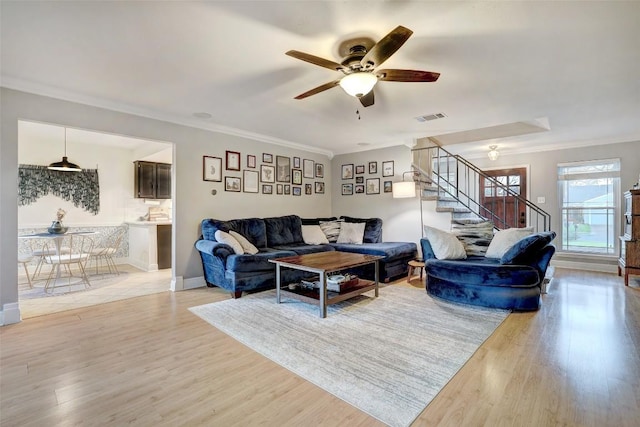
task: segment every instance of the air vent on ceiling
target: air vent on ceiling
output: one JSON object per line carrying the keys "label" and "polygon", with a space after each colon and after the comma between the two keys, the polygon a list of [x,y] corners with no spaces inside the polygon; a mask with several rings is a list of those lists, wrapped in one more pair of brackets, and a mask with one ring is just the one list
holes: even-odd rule
{"label": "air vent on ceiling", "polygon": [[432,114],[416,117],[416,120],[420,122],[424,122],[429,121],[440,119],[447,117],[446,114],[442,113],[435,113],[433,114]]}

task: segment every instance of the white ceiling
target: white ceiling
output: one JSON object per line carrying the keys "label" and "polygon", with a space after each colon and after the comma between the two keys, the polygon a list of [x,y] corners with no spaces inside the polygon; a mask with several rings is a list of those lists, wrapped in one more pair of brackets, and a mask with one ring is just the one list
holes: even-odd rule
{"label": "white ceiling", "polygon": [[[17,2],[1,0],[1,81],[3,86],[293,146],[301,146],[330,155],[414,142],[418,138],[456,133],[452,147],[471,156],[486,152],[489,145],[498,144],[502,153],[640,140],[640,1],[563,2],[294,1],[122,2],[80,1]],[[380,39],[399,24],[415,31],[405,45],[384,64],[384,68],[418,69],[442,73],[436,83],[381,82],[375,87],[376,104],[366,109],[337,87],[303,100],[293,100],[296,95],[339,77],[338,73],[285,56],[287,50],[294,49],[341,62],[336,55],[339,42],[356,35]],[[515,122],[548,123],[549,131],[493,139],[486,128],[507,129]],[[414,117],[443,112],[447,118],[420,123]],[[194,118],[193,113],[211,113],[211,119]],[[489,138],[475,143],[473,138]]]}

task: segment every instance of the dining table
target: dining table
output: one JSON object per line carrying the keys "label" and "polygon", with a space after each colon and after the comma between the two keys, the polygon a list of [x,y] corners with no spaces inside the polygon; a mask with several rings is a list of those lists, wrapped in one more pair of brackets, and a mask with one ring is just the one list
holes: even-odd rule
{"label": "dining table", "polygon": [[[19,235],[18,238],[26,240],[31,239],[44,239],[51,240],[55,251],[55,255],[59,257],[62,252],[62,243],[65,237],[70,236],[89,236],[98,234],[98,231],[72,231],[74,232],[58,233],[53,233],[45,232]],[[60,269],[58,268],[56,272],[56,276],[54,280],[54,284],[60,277]]]}

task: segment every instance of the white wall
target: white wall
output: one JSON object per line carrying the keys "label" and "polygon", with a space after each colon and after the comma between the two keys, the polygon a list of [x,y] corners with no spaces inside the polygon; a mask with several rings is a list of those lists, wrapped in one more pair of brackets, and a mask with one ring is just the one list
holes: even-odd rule
{"label": "white wall", "polygon": [[[173,186],[174,279],[179,289],[184,279],[202,277],[202,266],[194,244],[199,235],[199,226],[202,218],[215,217],[221,219],[273,216],[293,213],[306,217],[327,216],[331,214],[331,197],[329,191],[322,195],[283,196],[224,192],[223,184],[202,181],[202,155],[224,157],[225,150],[241,151],[244,167],[246,154],[255,154],[260,165],[262,152],[267,152],[274,155],[297,156],[325,164],[325,188],[332,188],[331,177],[327,172],[330,161],[326,156],[240,137],[208,131],[85,105],[2,88],[0,96],[1,107],[0,184],[0,307],[2,311],[1,323],[5,324],[19,321],[17,282],[17,212],[18,124],[19,120],[53,123],[65,126],[158,141],[174,142]],[[225,172],[224,175],[241,176],[241,172]],[[213,189],[218,190],[215,196],[211,194]],[[288,126],[284,119],[281,126]]]}

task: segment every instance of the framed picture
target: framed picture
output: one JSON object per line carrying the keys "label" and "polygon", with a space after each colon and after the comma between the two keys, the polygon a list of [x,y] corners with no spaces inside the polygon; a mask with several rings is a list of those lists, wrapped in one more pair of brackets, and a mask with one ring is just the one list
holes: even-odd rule
{"label": "framed picture", "polygon": [[240,162],[241,156],[239,152],[231,151],[226,151],[226,170],[240,171]]}
{"label": "framed picture", "polygon": [[308,183],[306,184],[305,185],[305,194],[307,195],[311,195],[312,193],[312,184]]}
{"label": "framed picture", "polygon": [[387,177],[394,176],[394,161],[385,161],[383,162],[382,163],[382,175],[383,177]]}
{"label": "framed picture", "polygon": [[349,183],[350,184],[342,184],[342,195],[352,195],[353,193],[353,184]]}
{"label": "framed picture", "polygon": [[300,169],[301,167],[300,157],[293,157],[293,168]]}
{"label": "framed picture", "polygon": [[315,173],[314,172],[314,161],[312,160],[304,159],[303,162],[303,176],[306,178],[314,178]]}
{"label": "framed picture", "polygon": [[324,194],[324,182],[315,182],[315,193],[320,194]]}
{"label": "framed picture", "polygon": [[355,179],[356,184],[364,184],[364,177],[362,176],[356,176]]}
{"label": "framed picture", "polygon": [[296,196],[300,196],[301,194],[301,187],[295,187],[294,185],[293,190],[293,195]]}
{"label": "framed picture", "polygon": [[344,180],[348,179],[352,179],[354,177],[353,168],[353,164],[343,164],[342,167],[341,178]]}
{"label": "framed picture", "polygon": [[292,184],[297,185],[301,185],[302,183],[302,170],[298,169],[293,169],[292,172]]}
{"label": "framed picture", "polygon": [[225,191],[236,192],[240,192],[241,190],[241,178],[237,177],[225,176]]}
{"label": "framed picture", "polygon": [[276,194],[281,195],[283,194],[283,184],[277,184],[276,187]]}
{"label": "framed picture", "polygon": [[222,159],[218,157],[207,156],[203,156],[203,180],[205,181],[222,182]]}
{"label": "framed picture", "polygon": [[291,182],[291,160],[289,157],[281,156],[276,156],[276,168],[277,174],[276,181],[281,182]]}
{"label": "framed picture", "polygon": [[272,154],[264,153],[262,155],[262,161],[265,163],[273,163],[273,158]]}
{"label": "framed picture", "polygon": [[365,166],[363,165],[357,165],[355,168],[355,173],[358,174],[364,174],[365,170]]}
{"label": "framed picture", "polygon": [[384,193],[391,193],[392,191],[392,181],[384,181],[383,185],[383,189]]}
{"label": "framed picture", "polygon": [[355,194],[360,194],[364,193],[364,185],[355,185]]}
{"label": "framed picture", "polygon": [[275,181],[275,168],[274,166],[266,165],[262,164],[260,170],[260,180],[261,182],[270,183],[274,183]]}
{"label": "framed picture", "polygon": [[256,168],[256,156],[252,155],[247,155],[247,167],[252,168]]}
{"label": "framed picture", "polygon": [[265,194],[272,194],[273,192],[273,185],[269,184],[263,184],[262,187],[262,193]]}
{"label": "framed picture", "polygon": [[289,184],[285,184],[284,187],[284,194],[286,195],[290,195],[291,191],[291,186]]}
{"label": "framed picture", "polygon": [[249,193],[258,193],[258,188],[259,175],[257,171],[247,170],[243,170],[243,191]]}
{"label": "framed picture", "polygon": [[368,178],[366,181],[366,194],[380,194],[380,179],[378,178]]}
{"label": "framed picture", "polygon": [[324,165],[320,163],[316,163],[315,166],[315,177],[318,178],[324,178]]}
{"label": "framed picture", "polygon": [[375,161],[371,162],[369,162],[368,165],[369,170],[369,174],[376,174],[377,172],[377,162]]}

